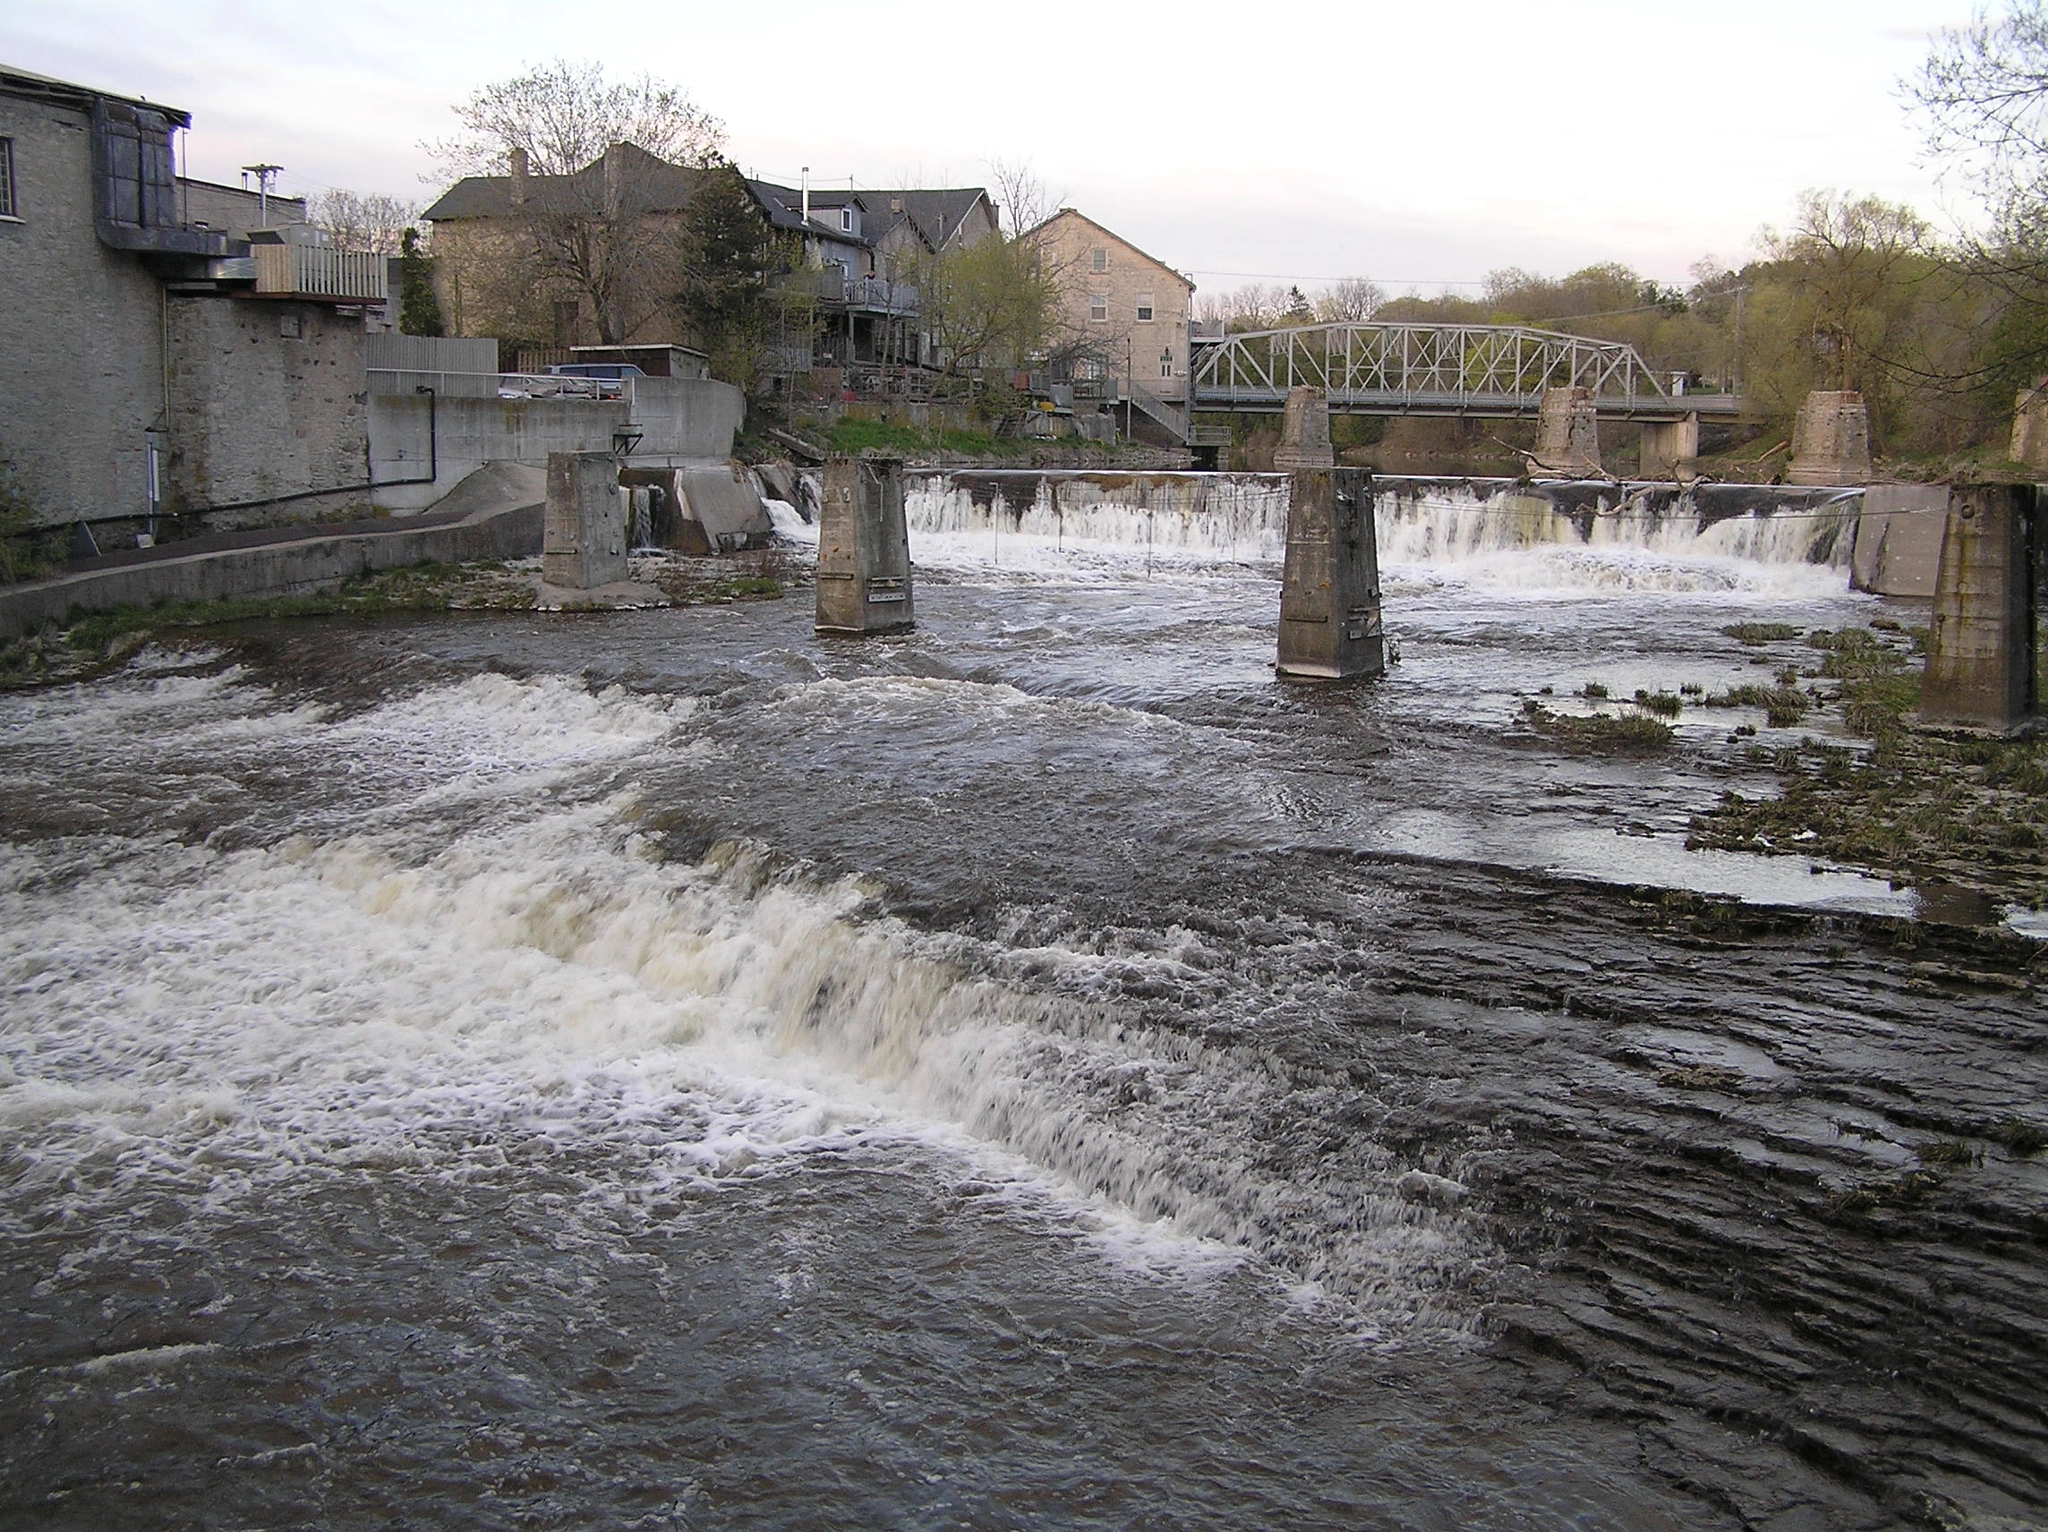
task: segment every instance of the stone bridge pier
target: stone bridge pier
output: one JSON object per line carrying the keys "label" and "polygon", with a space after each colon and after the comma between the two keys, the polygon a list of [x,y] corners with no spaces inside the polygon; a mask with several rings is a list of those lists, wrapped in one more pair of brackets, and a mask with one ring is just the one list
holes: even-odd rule
{"label": "stone bridge pier", "polygon": [[1867,484],[1872,478],[1868,410],[1860,392],[1818,390],[1808,393],[1795,418],[1791,447],[1792,453],[1784,480],[1793,485],[1852,486]]}
{"label": "stone bridge pier", "polygon": [[1641,426],[1638,474],[1644,480],[1675,480],[1680,470],[1694,463],[1699,455],[1700,433],[1698,414],[1688,414],[1678,421],[1648,421]]}
{"label": "stone bridge pier", "polygon": [[1533,456],[1538,467],[1547,472],[1575,476],[1601,473],[1596,395],[1592,389],[1581,385],[1546,389],[1539,406],[1537,437]]}
{"label": "stone bridge pier", "polygon": [[548,454],[541,576],[547,584],[575,590],[593,589],[628,579],[627,548],[630,501],[618,484],[618,461],[608,452],[565,452]]}
{"label": "stone bridge pier", "polygon": [[904,500],[903,465],[900,459],[834,457],[827,461],[824,475],[816,582],[816,632],[866,635],[914,627],[912,581]]}
{"label": "stone bridge pier", "polygon": [[1276,669],[1286,679],[1342,680],[1378,676],[1385,670],[1385,646],[1378,575],[1372,475],[1369,470],[1331,467],[1326,396],[1305,387],[1290,394],[1282,443],[1274,462],[1301,464],[1290,474],[1288,522]]}

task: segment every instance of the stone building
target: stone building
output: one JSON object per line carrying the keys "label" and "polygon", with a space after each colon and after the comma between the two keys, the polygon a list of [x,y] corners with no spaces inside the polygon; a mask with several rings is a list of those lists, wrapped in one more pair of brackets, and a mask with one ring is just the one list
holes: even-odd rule
{"label": "stone building", "polygon": [[[1185,442],[1193,283],[1185,276],[1077,210],[1065,207],[1022,236],[1036,244],[1061,296],[1054,366],[1055,381],[1073,383],[1076,395],[1121,398],[1170,434]],[[1126,419],[1131,434],[1145,435],[1144,420]]]}
{"label": "stone building", "polygon": [[[438,296],[453,333],[511,341],[533,359],[583,346],[686,343],[698,339],[674,301],[688,206],[713,171],[665,162],[632,144],[618,144],[570,175],[535,174],[525,151],[511,151],[506,175],[464,177],[421,215],[433,226]],[[942,250],[970,245],[997,229],[997,211],[983,188],[877,191],[786,186],[750,178],[745,184],[769,231],[783,238],[774,285],[811,304],[815,332],[795,336],[802,354],[781,359],[789,367],[921,359],[916,275],[925,259]]]}
{"label": "stone building", "polygon": [[621,143],[571,174],[532,174],[526,150],[511,151],[507,174],[464,177],[421,214],[432,225],[436,292],[451,333],[560,349],[577,345],[680,341],[686,337],[673,300],[681,281],[676,260],[686,207],[712,172],[663,160],[634,145]]}
{"label": "stone building", "polygon": [[[384,297],[382,263],[322,247],[310,229],[215,228],[213,220],[247,216],[238,192],[176,175],[175,135],[191,122],[182,111],[0,66],[0,356],[0,451],[10,496],[26,506],[32,525],[144,523],[158,516],[297,516],[364,499],[368,461],[363,414],[362,305]],[[303,220],[303,205],[277,199],[271,212]],[[193,204],[214,216],[189,217]]]}

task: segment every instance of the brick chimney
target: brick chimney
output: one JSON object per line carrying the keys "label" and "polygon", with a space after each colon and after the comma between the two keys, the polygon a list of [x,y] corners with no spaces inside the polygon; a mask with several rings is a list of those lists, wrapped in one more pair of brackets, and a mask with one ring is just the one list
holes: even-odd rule
{"label": "brick chimney", "polygon": [[515,147],[508,152],[511,183],[509,198],[514,205],[523,204],[528,198],[529,153],[525,148]]}

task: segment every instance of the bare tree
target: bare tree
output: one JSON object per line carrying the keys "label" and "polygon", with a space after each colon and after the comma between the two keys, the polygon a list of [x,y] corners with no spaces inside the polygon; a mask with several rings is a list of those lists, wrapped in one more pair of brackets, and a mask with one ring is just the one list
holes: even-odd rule
{"label": "bare tree", "polygon": [[429,148],[450,172],[510,174],[507,237],[475,252],[449,250],[456,280],[501,294],[500,309],[525,315],[517,323],[535,329],[532,313],[542,300],[587,309],[604,344],[628,340],[673,295],[682,239],[681,211],[705,180],[723,139],[722,125],[694,105],[680,88],[647,75],[615,82],[597,65],[558,61],[480,89],[455,110],[463,132]]}
{"label": "bare tree", "polygon": [[994,184],[1006,236],[1013,239],[1044,222],[1066,203],[1067,192],[1050,192],[1030,162],[996,159],[988,162],[990,177]]}
{"label": "bare tree", "polygon": [[614,143],[634,144],[662,161],[697,166],[707,165],[724,148],[723,122],[697,108],[681,88],[644,73],[635,79],[612,80],[599,63],[556,60],[514,78],[482,87],[454,110],[463,130],[450,139],[423,145],[450,176],[505,173],[512,149],[525,149],[533,174],[566,175],[589,163]]}
{"label": "bare tree", "polygon": [[362,194],[339,187],[317,195],[309,208],[310,221],[325,231],[337,247],[389,256],[400,255],[404,230],[416,221],[423,204],[378,194]]}
{"label": "bare tree", "polygon": [[1369,322],[1388,299],[1385,290],[1369,279],[1354,277],[1335,282],[1319,293],[1314,301],[1316,318],[1323,323]]}
{"label": "bare tree", "polygon": [[1277,327],[1289,304],[1289,289],[1249,282],[1235,289],[1205,295],[1198,301],[1197,318],[1210,323],[1222,322],[1228,329],[1239,332]]}

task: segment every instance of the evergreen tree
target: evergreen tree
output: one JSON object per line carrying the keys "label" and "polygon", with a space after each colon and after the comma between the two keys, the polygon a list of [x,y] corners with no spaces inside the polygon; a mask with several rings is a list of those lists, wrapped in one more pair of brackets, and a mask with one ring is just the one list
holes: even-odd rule
{"label": "evergreen tree", "polygon": [[407,227],[401,236],[400,279],[400,331],[405,334],[437,337],[445,334],[445,324],[432,282],[434,260],[421,246],[417,228]]}
{"label": "evergreen tree", "polygon": [[681,285],[676,302],[704,350],[712,356],[714,374],[744,386],[752,382],[758,367],[758,352],[778,318],[766,283],[774,255],[772,231],[736,166],[720,161],[685,208],[681,244]]}

